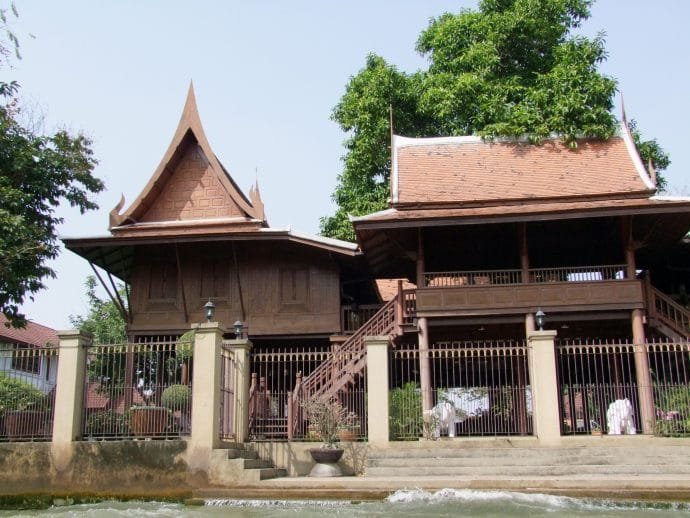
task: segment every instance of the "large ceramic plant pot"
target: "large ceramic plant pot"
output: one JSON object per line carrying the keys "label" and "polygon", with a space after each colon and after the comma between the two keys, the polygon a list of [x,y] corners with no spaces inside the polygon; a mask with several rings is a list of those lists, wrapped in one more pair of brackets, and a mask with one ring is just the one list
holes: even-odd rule
{"label": "large ceramic plant pot", "polygon": [[338,463],[342,456],[344,451],[343,449],[314,448],[309,450],[310,453],[313,459],[316,463],[309,475],[311,477],[331,477],[342,476],[342,471]]}
{"label": "large ceramic plant pot", "polygon": [[168,409],[161,407],[135,407],[130,410],[131,422],[131,428],[134,435],[141,437],[163,435],[168,425],[169,413]]}
{"label": "large ceramic plant pot", "polygon": [[46,426],[49,415],[45,411],[27,410],[8,411],[5,416],[5,430],[7,435],[11,438],[19,438],[38,437],[46,435]]}

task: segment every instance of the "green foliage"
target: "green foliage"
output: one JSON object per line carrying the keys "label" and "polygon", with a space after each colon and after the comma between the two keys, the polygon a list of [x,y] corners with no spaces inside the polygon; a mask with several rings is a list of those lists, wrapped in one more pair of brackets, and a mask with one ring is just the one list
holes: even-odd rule
{"label": "green foliage", "polygon": [[671,386],[657,385],[655,388],[655,404],[658,408],[658,418],[655,423],[655,434],[661,436],[672,437],[685,436],[690,434],[690,389],[687,385],[677,386]]}
{"label": "green foliage", "polygon": [[[64,219],[55,215],[59,205],[67,203],[81,212],[98,208],[89,196],[103,190],[104,184],[92,174],[97,162],[93,155],[90,140],[82,134],[73,135],[64,130],[44,136],[21,122],[22,113],[18,96],[18,83],[1,81],[0,86],[0,185],[0,309],[12,326],[24,326],[26,321],[19,308],[26,299],[44,287],[43,279],[55,276],[55,272],[47,263],[59,254],[57,227]],[[18,54],[19,42],[7,25],[7,8],[0,8],[0,31],[7,41],[0,41],[0,57],[7,59],[11,48]],[[16,17],[16,10],[12,4],[11,10]]]}
{"label": "green foliage", "polygon": [[555,134],[574,146],[579,136],[607,138],[614,133],[617,123],[611,111],[617,82],[597,71],[599,64],[607,58],[603,36],[588,38],[571,33],[590,15],[591,0],[483,0],[477,10],[462,10],[456,14],[446,13],[432,20],[418,38],[416,50],[428,59],[428,68],[411,74],[401,72],[377,55],[368,55],[364,68],[348,81],[345,93],[333,110],[332,117],[348,135],[345,145],[344,166],[333,196],[338,208],[334,216],[321,218],[321,233],[327,236],[350,240],[355,238],[347,215],[358,216],[386,208],[389,195],[391,110],[395,133],[411,137],[462,135],[525,137],[534,143]]}
{"label": "green foliage", "polygon": [[119,414],[112,410],[103,410],[92,413],[87,420],[85,434],[88,436],[102,436],[106,435],[119,436],[129,435],[130,431],[129,426],[128,417],[122,414]]}
{"label": "green foliage", "polygon": [[[70,322],[76,328],[93,334],[94,344],[99,345],[124,343],[127,341],[126,324],[116,304],[112,300],[99,298],[96,293],[97,279],[93,276],[88,276],[85,283],[88,306],[88,315],[70,316]],[[125,295],[125,286],[119,285],[118,290],[124,301]]]}
{"label": "green foliage", "polygon": [[176,384],[167,387],[163,392],[161,398],[161,405],[173,411],[179,410],[184,412],[188,409],[191,402],[192,396],[190,387],[186,385]]}
{"label": "green foliage", "polygon": [[655,139],[644,141],[638,128],[635,120],[629,120],[628,126],[645,168],[649,169],[649,165],[650,159],[657,176],[657,188],[661,191],[665,191],[667,186],[667,182],[661,173],[670,165],[670,157],[661,147]]}
{"label": "green foliage", "polygon": [[323,447],[330,448],[334,448],[339,439],[339,431],[348,428],[353,424],[349,421],[353,418],[334,396],[320,395],[315,395],[300,403],[310,424],[310,430],[324,443]]}
{"label": "green foliage", "polygon": [[0,417],[4,416],[6,412],[18,410],[37,409],[45,409],[47,401],[46,395],[38,389],[27,383],[18,379],[8,377],[0,372]]}
{"label": "green foliage", "polygon": [[422,414],[422,407],[421,392],[418,384],[414,382],[408,382],[400,388],[395,388],[389,392],[389,404],[390,436],[391,440],[407,440],[411,439],[415,440],[421,436],[424,430],[424,426]]}

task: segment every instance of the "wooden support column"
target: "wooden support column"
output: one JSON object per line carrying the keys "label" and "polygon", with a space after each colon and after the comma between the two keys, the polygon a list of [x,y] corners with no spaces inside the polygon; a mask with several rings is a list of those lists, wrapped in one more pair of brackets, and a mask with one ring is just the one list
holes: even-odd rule
{"label": "wooden support column", "polygon": [[636,265],[634,244],[632,234],[632,216],[623,216],[621,219],[621,231],[626,267],[626,279],[636,279]]}
{"label": "wooden support column", "polygon": [[632,325],[636,378],[638,390],[638,396],[640,408],[640,423],[642,428],[642,432],[646,434],[652,434],[654,430],[655,417],[654,412],[653,387],[645,343],[646,341],[643,318],[643,311],[639,309],[632,310]]}
{"label": "wooden support column", "polygon": [[[433,398],[431,382],[431,372],[429,354],[429,341],[428,322],[426,317],[420,317],[417,324],[418,332],[420,379],[423,412],[427,412],[431,410],[433,406]],[[423,236],[421,229],[418,229],[417,273],[417,287],[425,287],[425,260]]]}
{"label": "wooden support column", "polygon": [[519,234],[519,238],[521,269],[522,283],[527,283],[530,281],[529,276],[529,270],[530,266],[529,261],[529,254],[527,236],[527,230],[526,223],[519,223],[518,230]]}

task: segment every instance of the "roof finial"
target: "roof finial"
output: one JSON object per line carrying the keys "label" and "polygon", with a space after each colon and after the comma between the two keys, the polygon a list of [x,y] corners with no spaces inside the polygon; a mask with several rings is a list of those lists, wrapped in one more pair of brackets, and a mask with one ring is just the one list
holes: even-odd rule
{"label": "roof finial", "polygon": [[626,113],[625,111],[624,98],[622,91],[620,92],[621,106],[621,113],[622,121],[625,125],[627,129],[628,123]]}

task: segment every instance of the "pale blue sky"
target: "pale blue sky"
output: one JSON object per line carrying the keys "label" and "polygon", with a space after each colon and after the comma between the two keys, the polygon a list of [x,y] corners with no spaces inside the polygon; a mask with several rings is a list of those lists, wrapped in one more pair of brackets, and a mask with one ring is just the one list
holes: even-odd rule
{"label": "pale blue sky", "polygon": [[[12,26],[21,39],[23,60],[1,69],[2,80],[19,80],[24,98],[36,113],[44,113],[47,131],[60,126],[83,131],[93,138],[95,154],[101,162],[95,173],[106,182],[107,191],[97,197],[102,210],[84,215],[65,209],[61,235],[72,237],[107,234],[108,213],[124,192],[127,206],[136,197],[157,166],[176,128],[190,79],[194,82],[201,118],[213,149],[245,193],[254,180],[256,168],[270,226],[317,234],[319,218],[334,211],[330,196],[341,168],[343,134],[329,118],[332,107],[338,102],[348,79],[363,66],[367,52],[376,52],[403,70],[412,71],[426,64],[414,51],[414,42],[431,17],[463,7],[476,7],[476,1],[418,0],[186,1],[17,0],[20,17]],[[601,69],[619,80],[629,117],[636,118],[645,137],[656,137],[674,161],[667,174],[673,194],[690,195],[690,154],[686,122],[690,116],[690,30],[690,3],[685,0],[599,0],[582,32],[591,35],[604,29],[610,57]],[[23,308],[31,319],[58,329],[69,328],[69,315],[86,312],[83,283],[90,270],[86,261],[65,250],[53,265],[59,276]]]}

